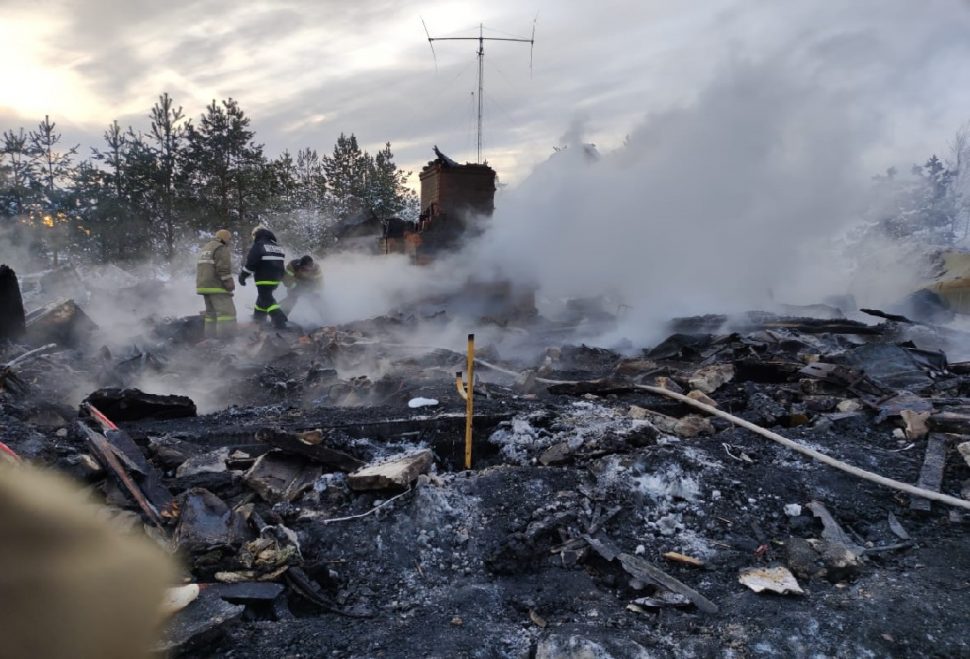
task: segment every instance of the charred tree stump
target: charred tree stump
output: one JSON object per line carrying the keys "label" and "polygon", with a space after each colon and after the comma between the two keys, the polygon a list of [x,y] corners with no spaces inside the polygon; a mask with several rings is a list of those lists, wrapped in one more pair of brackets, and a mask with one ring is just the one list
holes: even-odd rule
{"label": "charred tree stump", "polygon": [[6,265],[0,265],[0,341],[15,341],[23,337],[26,331],[26,321],[24,308],[18,280],[15,271]]}

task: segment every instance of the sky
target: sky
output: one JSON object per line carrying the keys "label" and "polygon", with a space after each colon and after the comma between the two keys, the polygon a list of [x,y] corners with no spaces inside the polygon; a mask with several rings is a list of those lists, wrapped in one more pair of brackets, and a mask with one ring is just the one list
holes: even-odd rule
{"label": "sky", "polygon": [[650,117],[690,105],[724,73],[726,62],[758,62],[783,52],[802,63],[788,72],[808,85],[818,79],[864,93],[882,132],[867,147],[866,158],[874,173],[894,164],[905,166],[945,147],[950,138],[970,117],[970,8],[960,0],[709,0],[686,3],[663,1],[492,0],[487,2],[286,0],[259,2],[248,0],[0,0],[0,129],[35,126],[47,113],[86,155],[111,121],[147,130],[147,112],[160,93],[167,92],[195,118],[212,99],[236,98],[251,118],[256,135],[270,156],[308,146],[329,153],[339,133],[355,133],[363,146],[373,151],[389,140],[400,165],[415,172],[432,157],[433,144],[459,161],[475,161],[476,41],[437,41],[433,56],[421,19],[434,37],[476,37],[480,23],[490,37],[529,37],[535,27],[535,44],[486,42],[484,152],[503,184],[517,185],[580,125],[584,139],[605,152],[619,147]]}

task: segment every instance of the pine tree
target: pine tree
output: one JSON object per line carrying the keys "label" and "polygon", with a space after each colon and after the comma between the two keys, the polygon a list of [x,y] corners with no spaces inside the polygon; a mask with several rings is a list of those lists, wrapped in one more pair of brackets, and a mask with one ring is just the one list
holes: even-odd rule
{"label": "pine tree", "polygon": [[152,147],[157,163],[158,175],[159,221],[166,260],[172,262],[177,230],[176,205],[176,193],[177,167],[190,127],[190,122],[185,120],[182,107],[175,108],[172,100],[167,92],[161,95],[150,111]]}
{"label": "pine tree", "polygon": [[323,156],[322,167],[328,185],[326,208],[334,219],[341,221],[357,215],[364,210],[366,205],[364,197],[369,156],[359,148],[357,140],[353,133],[348,137],[341,133],[335,145],[331,156]]}
{"label": "pine tree", "polygon": [[327,189],[327,181],[322,162],[316,151],[307,147],[297,152],[295,167],[297,206],[309,210],[321,210],[325,204]]}
{"label": "pine tree", "polygon": [[28,137],[23,128],[18,131],[8,130],[3,133],[0,148],[0,162],[4,163],[4,168],[7,174],[7,181],[3,192],[2,211],[6,216],[19,217],[26,214],[28,206],[35,197],[32,193],[33,171],[31,152],[28,142]]}
{"label": "pine tree", "polygon": [[44,194],[39,224],[49,230],[47,243],[52,253],[54,267],[59,264],[59,254],[66,242],[69,234],[71,218],[66,207],[63,184],[71,180],[73,174],[72,161],[77,152],[79,145],[72,147],[65,152],[58,151],[57,146],[63,136],[56,131],[56,123],[50,121],[49,116],[45,114],[45,118],[38,126],[38,130],[29,132],[29,141],[31,154],[38,177],[42,184]]}
{"label": "pine tree", "polygon": [[377,153],[370,163],[370,172],[367,178],[366,201],[368,206],[376,216],[382,220],[412,214],[417,205],[416,194],[405,185],[410,172],[400,171],[394,161],[390,142],[387,142],[382,150]]}
{"label": "pine tree", "polygon": [[253,142],[254,133],[249,129],[250,121],[233,98],[218,103],[214,100],[206,109],[197,126],[190,125],[188,132],[188,148],[183,161],[189,184],[199,200],[211,210],[211,216],[203,218],[200,229],[213,230],[223,227],[240,230],[246,222],[254,222],[269,191],[267,187],[266,165],[261,146]]}

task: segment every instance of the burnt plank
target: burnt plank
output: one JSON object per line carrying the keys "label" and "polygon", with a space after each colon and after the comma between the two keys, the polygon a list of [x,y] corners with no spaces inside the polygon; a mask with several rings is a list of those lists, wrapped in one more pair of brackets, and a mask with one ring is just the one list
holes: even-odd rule
{"label": "burnt plank", "polygon": [[719,609],[714,603],[693,589],[644,560],[632,555],[624,553],[618,557],[624,569],[634,577],[646,583],[653,583],[661,586],[673,592],[679,593],[685,596],[700,610],[707,613],[717,613]]}
{"label": "burnt plank", "polygon": [[271,428],[262,428],[255,433],[257,441],[268,444],[285,452],[302,456],[311,460],[342,471],[351,472],[363,467],[365,463],[346,453],[330,448],[319,443],[308,443],[297,433]]}
{"label": "burnt plank", "polygon": [[[947,443],[946,437],[939,434],[929,434],[925,456],[917,485],[921,488],[938,492],[940,491],[946,459]],[[910,509],[928,513],[931,509],[931,501],[922,497],[911,496]]]}

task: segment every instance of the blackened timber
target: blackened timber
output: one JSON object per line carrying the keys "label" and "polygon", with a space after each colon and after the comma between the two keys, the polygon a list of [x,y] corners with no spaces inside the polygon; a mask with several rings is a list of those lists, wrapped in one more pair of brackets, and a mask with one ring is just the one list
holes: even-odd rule
{"label": "blackened timber", "polygon": [[0,341],[15,341],[23,337],[26,331],[25,313],[16,272],[6,265],[0,265]]}
{"label": "blackened timber", "polygon": [[364,462],[346,453],[318,444],[305,443],[299,434],[271,428],[262,428],[256,432],[256,439],[286,452],[296,454],[342,471],[349,472],[354,471],[364,466]]}
{"label": "blackened timber", "polygon": [[[917,485],[922,488],[936,492],[940,491],[946,459],[947,439],[944,435],[936,434],[930,434],[928,438],[925,456]],[[922,497],[912,496],[910,505],[910,509],[928,513],[931,509],[931,501]]]}
{"label": "blackened timber", "polygon": [[631,393],[636,391],[632,385],[625,383],[609,380],[593,380],[570,383],[566,383],[553,385],[548,388],[549,393],[560,395],[583,395],[588,394],[601,395]]}
{"label": "blackened timber", "polygon": [[957,412],[941,412],[930,416],[929,420],[929,424],[932,429],[939,432],[961,434],[970,434],[970,415]]}
{"label": "blackened timber", "polygon": [[275,600],[284,590],[284,584],[270,582],[254,582],[224,583],[203,584],[203,590],[215,592],[224,600],[236,604]]}
{"label": "blackened timber", "polygon": [[854,321],[840,321],[811,322],[805,321],[782,321],[766,323],[761,328],[768,329],[788,329],[807,334],[820,334],[824,333],[839,334],[872,335],[882,335],[887,331],[883,325],[871,326]]}
{"label": "blackened timber", "polygon": [[623,553],[618,557],[624,569],[633,576],[643,582],[657,584],[673,592],[680,593],[686,597],[700,610],[707,613],[717,613],[719,609],[715,604],[693,589],[644,560],[633,555]]}
{"label": "blackened timber", "polygon": [[143,493],[162,517],[175,517],[173,494],[162,484],[162,473],[149,462],[145,455],[128,433],[120,429],[105,415],[97,408],[90,403],[84,403],[81,408],[88,411],[94,420],[102,426],[103,436],[106,440],[109,448],[118,459],[136,474],[135,478]]}
{"label": "blackened timber", "polygon": [[52,342],[65,346],[74,346],[90,337],[98,327],[73,300],[65,300],[49,305],[41,309],[30,312],[26,319],[26,327],[27,335],[31,342],[36,344]]}
{"label": "blackened timber", "polygon": [[147,499],[138,486],[127,472],[115,454],[106,438],[96,431],[90,428],[83,422],[78,422],[78,427],[86,437],[89,445],[96,458],[107,470],[111,472],[128,492],[152,523],[161,528],[162,522],[159,512]]}
{"label": "blackened timber", "polygon": [[162,420],[197,416],[196,404],[188,397],[179,395],[170,395],[150,394],[134,388],[123,389],[115,388],[104,388],[91,393],[85,401],[95,406],[114,422],[133,421],[144,419],[157,419]]}

